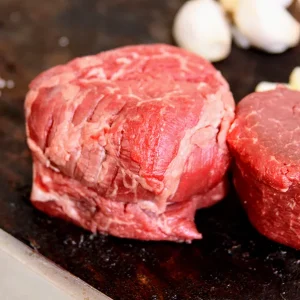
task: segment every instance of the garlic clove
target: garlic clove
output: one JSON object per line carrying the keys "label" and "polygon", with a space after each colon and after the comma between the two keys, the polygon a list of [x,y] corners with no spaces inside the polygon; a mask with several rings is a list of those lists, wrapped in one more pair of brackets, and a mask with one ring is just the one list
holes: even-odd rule
{"label": "garlic clove", "polygon": [[278,83],[262,81],[263,82],[261,82],[256,86],[255,91],[256,92],[263,92],[276,89],[278,86],[279,85],[284,86],[288,88],[290,88],[290,85],[289,85],[285,83]]}
{"label": "garlic clove", "polygon": [[237,27],[233,26],[232,26],[231,30],[233,39],[234,41],[237,46],[243,49],[249,49],[251,45],[248,39],[239,31]]}
{"label": "garlic clove", "polygon": [[279,4],[279,5],[286,8],[292,5],[293,1],[294,0],[275,0],[273,1]]}
{"label": "garlic clove", "polygon": [[180,9],[175,17],[173,28],[173,35],[176,41],[179,46],[202,56],[207,59],[213,62],[222,60],[228,56],[231,50],[231,35],[229,23],[220,4],[213,0],[189,0]]}
{"label": "garlic clove", "polygon": [[221,5],[222,5],[225,10],[226,11],[230,13],[234,13],[238,4],[238,1],[240,0],[220,0]]}
{"label": "garlic clove", "polygon": [[249,41],[251,45],[271,53],[281,53],[288,49],[288,48],[296,46],[299,42],[300,38],[300,25],[297,21],[286,9],[279,5],[274,4],[270,4],[270,0],[240,0],[234,16],[234,19],[238,29]]}
{"label": "garlic clove", "polygon": [[[226,11],[230,13],[234,13],[238,5],[239,0],[220,0],[221,5],[222,5],[225,10]],[[293,2],[293,0],[272,0],[272,4],[277,4],[281,6],[286,8],[290,6]]]}
{"label": "garlic clove", "polygon": [[300,67],[298,67],[294,68],[294,69],[290,75],[289,82],[289,83],[292,88],[292,89],[299,90],[300,90]]}

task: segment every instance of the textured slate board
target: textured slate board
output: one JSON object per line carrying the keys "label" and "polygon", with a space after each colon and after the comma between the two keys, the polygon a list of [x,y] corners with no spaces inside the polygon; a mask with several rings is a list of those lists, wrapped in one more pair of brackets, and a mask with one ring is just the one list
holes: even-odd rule
{"label": "textured slate board", "polygon": [[[172,43],[170,30],[174,14],[183,1],[177,0],[88,0],[54,0],[50,1],[28,0],[0,0],[0,77],[14,80],[15,88],[3,89],[0,104],[0,227],[4,229],[52,260],[115,299],[170,299],[175,300],[188,299],[245,300],[250,299],[269,300],[278,299],[295,300],[300,299],[300,253],[294,250],[269,241],[257,233],[249,223],[233,190],[223,202],[210,209],[198,211],[196,218],[197,226],[204,236],[203,241],[197,241],[190,245],[161,242],[144,242],[120,239],[100,235],[96,236],[63,221],[50,218],[34,209],[29,202],[31,179],[31,159],[25,143],[23,104],[28,82],[41,71],[56,64],[63,63],[76,56],[90,54],[126,44],[161,42]],[[253,90],[257,82],[262,80],[286,81],[290,72],[295,65],[300,65],[300,46],[281,55],[273,56],[256,51],[244,51],[234,48],[229,58],[225,61],[216,65],[230,82],[234,95],[238,100]],[[69,44],[63,47],[59,44],[63,42],[62,36],[68,37]]]}

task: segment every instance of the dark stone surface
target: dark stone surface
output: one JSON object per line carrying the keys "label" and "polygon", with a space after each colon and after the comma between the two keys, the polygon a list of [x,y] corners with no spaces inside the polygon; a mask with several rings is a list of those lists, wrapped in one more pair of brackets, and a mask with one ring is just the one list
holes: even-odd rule
{"label": "dark stone surface", "polygon": [[[31,181],[31,160],[25,142],[23,103],[29,81],[41,71],[56,64],[63,63],[76,56],[95,53],[102,50],[133,43],[172,42],[170,30],[173,17],[182,0],[88,0],[54,0],[50,1],[28,0],[0,0],[0,77],[13,80],[16,86],[1,90],[0,107],[0,227],[4,229],[66,269],[115,299],[170,299],[175,300],[188,299],[273,300],[278,299],[295,300],[300,299],[300,252],[274,243],[259,235],[250,225],[233,190],[223,202],[210,209],[198,211],[196,219],[198,227],[205,238],[190,245],[161,242],[141,242],[91,234],[66,222],[48,217],[33,208],[29,201]],[[281,55],[269,55],[256,51],[244,51],[234,48],[229,58],[217,66],[228,80],[237,100],[253,90],[260,80],[286,81],[293,67],[300,64],[300,46]],[[68,37],[69,44],[63,47],[58,44],[62,36]]]}

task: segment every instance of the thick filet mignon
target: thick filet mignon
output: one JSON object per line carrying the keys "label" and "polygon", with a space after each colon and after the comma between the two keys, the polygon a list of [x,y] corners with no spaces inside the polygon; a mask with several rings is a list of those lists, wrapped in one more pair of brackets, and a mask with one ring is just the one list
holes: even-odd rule
{"label": "thick filet mignon", "polygon": [[193,220],[196,209],[214,204],[224,196],[226,188],[224,178],[230,159],[226,143],[226,136],[234,115],[234,102],[226,82],[210,63],[195,55],[175,47],[164,45],[142,45],[127,47],[76,59],[65,65],[55,67],[38,76],[31,84],[25,103],[27,124],[28,144],[33,154],[34,174],[31,200],[36,207],[51,215],[69,220],[87,229],[122,237],[152,240],[190,241],[202,237],[197,231]]}
{"label": "thick filet mignon", "polygon": [[252,94],[243,99],[237,107],[236,118],[231,127],[228,137],[228,142],[235,160],[234,183],[251,221],[260,232],[269,238],[292,247],[300,248],[300,92],[292,91],[281,87],[273,91]]}

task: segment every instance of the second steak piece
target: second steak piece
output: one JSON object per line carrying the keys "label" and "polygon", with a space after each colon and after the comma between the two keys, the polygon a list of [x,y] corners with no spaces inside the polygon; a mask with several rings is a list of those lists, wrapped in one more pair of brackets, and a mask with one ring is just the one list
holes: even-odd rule
{"label": "second steak piece", "polygon": [[234,184],[252,223],[261,233],[271,239],[289,246],[300,249],[300,92],[292,91],[285,88],[278,88],[273,91],[257,93],[253,93],[242,100],[237,107],[236,118],[231,127],[228,137],[228,142],[235,160],[234,179]]}
{"label": "second steak piece", "polygon": [[144,45],[127,47],[76,59],[65,65],[56,67],[38,76],[33,82],[25,103],[27,124],[28,143],[34,157],[34,175],[31,199],[35,206],[49,214],[69,220],[87,229],[123,237],[150,240],[190,241],[201,238],[194,223],[194,216],[197,208],[209,206],[223,198],[225,193],[224,177],[230,158],[226,143],[226,136],[234,115],[234,102],[227,83],[209,62],[195,55],[175,47],[164,45]]}

